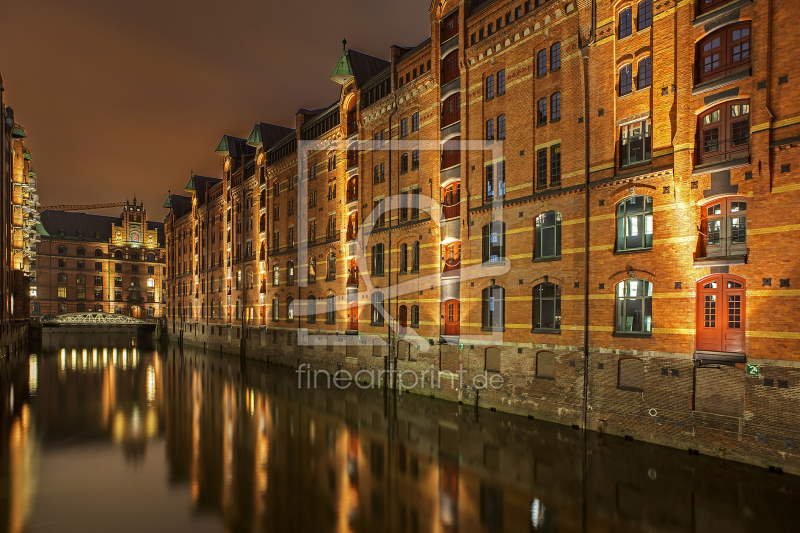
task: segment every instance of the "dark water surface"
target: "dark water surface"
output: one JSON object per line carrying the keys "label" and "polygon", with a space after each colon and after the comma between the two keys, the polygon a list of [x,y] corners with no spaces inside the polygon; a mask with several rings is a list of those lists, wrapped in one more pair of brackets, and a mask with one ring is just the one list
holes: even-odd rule
{"label": "dark water surface", "polygon": [[294,371],[171,345],[159,346],[124,335],[46,334],[41,352],[0,360],[0,531],[21,532],[232,532],[236,531],[325,532],[679,532],[797,531],[800,508],[800,479],[734,463],[551,424],[412,395],[375,390],[300,389]]}

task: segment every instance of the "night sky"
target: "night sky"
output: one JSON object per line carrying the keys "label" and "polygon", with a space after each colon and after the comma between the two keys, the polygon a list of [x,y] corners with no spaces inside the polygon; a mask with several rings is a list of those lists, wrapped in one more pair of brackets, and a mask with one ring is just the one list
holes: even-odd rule
{"label": "night sky", "polygon": [[[0,48],[0,65],[5,87],[4,102],[15,110],[16,118],[27,130],[42,205],[100,203],[132,199],[144,200],[150,220],[161,220],[167,211],[161,207],[168,191],[181,192],[191,173],[220,177],[221,160],[214,150],[223,133],[247,138],[256,121],[294,127],[294,113],[301,107],[313,109],[329,105],[339,98],[339,86],[328,79],[341,53],[341,40],[346,37],[349,48],[389,60],[390,45],[413,46],[430,37],[429,0],[312,0],[279,2],[274,0],[196,0],[180,2],[172,0],[38,0],[34,2],[5,2],[1,12],[6,35]],[[119,209],[93,213],[119,215]]]}

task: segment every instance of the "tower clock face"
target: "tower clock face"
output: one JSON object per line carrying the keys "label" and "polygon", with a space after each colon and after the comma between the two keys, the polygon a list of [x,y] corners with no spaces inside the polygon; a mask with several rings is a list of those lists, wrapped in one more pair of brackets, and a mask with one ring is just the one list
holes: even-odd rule
{"label": "tower clock face", "polygon": [[138,231],[132,231],[130,234],[130,238],[131,242],[135,243],[139,243],[140,241],[140,236]]}

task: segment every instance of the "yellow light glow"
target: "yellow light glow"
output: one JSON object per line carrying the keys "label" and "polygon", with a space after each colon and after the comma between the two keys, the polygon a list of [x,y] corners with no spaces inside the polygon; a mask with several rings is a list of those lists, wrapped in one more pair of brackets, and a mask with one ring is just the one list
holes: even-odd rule
{"label": "yellow light glow", "polygon": [[35,395],[38,387],[38,367],[36,354],[29,357],[29,390],[31,395]]}

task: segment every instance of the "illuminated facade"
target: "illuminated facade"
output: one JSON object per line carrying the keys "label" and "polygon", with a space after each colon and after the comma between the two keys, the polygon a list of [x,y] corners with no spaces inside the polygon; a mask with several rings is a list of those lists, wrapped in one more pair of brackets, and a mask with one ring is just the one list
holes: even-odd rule
{"label": "illuminated facade", "polygon": [[[263,123],[256,126],[248,139],[225,136],[220,144],[222,179],[208,179],[203,195],[187,186],[188,195],[170,195],[167,221],[169,334],[206,344],[293,366],[305,361],[327,369],[467,370],[457,391],[435,390],[437,396],[681,447],[737,450],[736,454],[780,453],[792,440],[778,437],[761,451],[757,435],[783,435],[800,428],[800,410],[789,405],[796,423],[775,427],[764,410],[788,388],[800,386],[796,363],[800,337],[795,321],[800,303],[792,288],[794,213],[800,132],[800,89],[788,79],[796,37],[771,42],[765,31],[793,37],[790,22],[799,5],[724,1],[654,2],[486,1],[432,3],[430,39],[413,48],[392,47],[387,61],[345,49],[331,79],[342,85],[341,99],[326,109],[298,111],[294,130],[266,136]],[[484,371],[504,376],[501,391],[476,391],[471,376]],[[731,439],[749,421],[744,445]]]}
{"label": "illuminated facade", "polygon": [[35,259],[35,244],[39,240],[35,228],[38,221],[37,207],[39,200],[36,190],[36,174],[32,169],[32,152],[25,144],[26,130],[15,121],[14,111],[3,102],[3,81],[0,75],[0,111],[2,122],[0,134],[0,254],[0,290],[2,301],[0,305],[0,351],[4,356],[10,344],[18,345],[25,334],[25,328],[29,315],[29,278],[31,266]]}
{"label": "illuminated facade", "polygon": [[82,213],[45,210],[41,215],[41,238],[31,291],[35,295],[32,304],[32,316],[57,315],[88,311],[123,314],[139,318],[154,318],[162,316],[165,269],[163,223],[148,221],[145,207],[134,198],[133,204],[127,201],[119,218]]}

